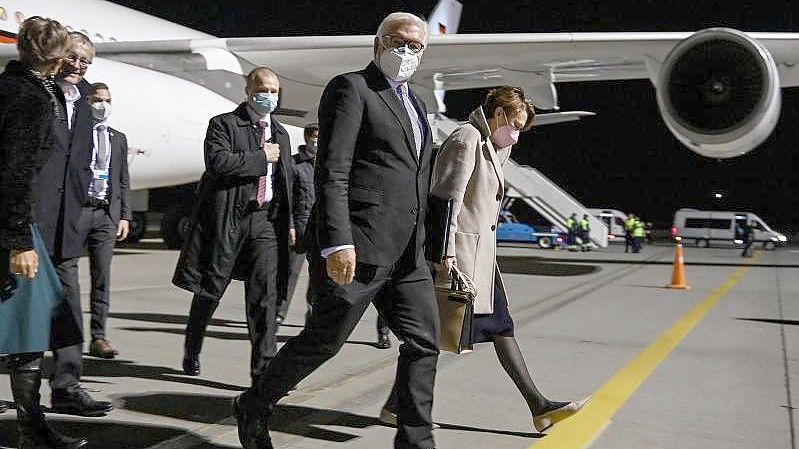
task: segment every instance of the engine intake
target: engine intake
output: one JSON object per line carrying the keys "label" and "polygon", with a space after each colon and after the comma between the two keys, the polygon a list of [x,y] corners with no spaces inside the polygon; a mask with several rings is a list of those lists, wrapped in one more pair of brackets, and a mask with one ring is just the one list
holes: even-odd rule
{"label": "engine intake", "polygon": [[697,32],[677,45],[668,55],[661,68],[656,86],[659,109],[667,126],[677,139],[692,150],[707,157],[728,158],[743,155],[760,145],[772,132],[779,118],[781,103],[780,81],[776,65],[771,55],[763,45],[739,31],[726,28],[712,28]]}

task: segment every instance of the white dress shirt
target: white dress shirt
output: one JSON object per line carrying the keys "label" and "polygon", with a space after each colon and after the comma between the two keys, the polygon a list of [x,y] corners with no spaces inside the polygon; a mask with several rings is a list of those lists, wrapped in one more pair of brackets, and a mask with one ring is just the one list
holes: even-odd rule
{"label": "white dress shirt", "polygon": [[[110,179],[109,174],[110,173],[111,155],[110,128],[108,128],[106,122],[97,122],[93,128],[93,146],[92,157],[90,166],[93,176],[89,186],[89,195],[100,200],[105,200],[107,197]],[[105,136],[108,152],[106,156],[106,170],[97,170],[96,166],[99,144],[98,140],[99,136],[98,127],[102,125],[106,126],[106,131]],[[101,177],[106,180],[105,184],[101,191],[95,192],[95,180]]]}
{"label": "white dress shirt", "polygon": [[65,96],[66,104],[66,112],[68,127],[71,131],[75,107],[75,103],[81,98],[81,94],[79,90],[75,85],[59,80],[57,83]]}

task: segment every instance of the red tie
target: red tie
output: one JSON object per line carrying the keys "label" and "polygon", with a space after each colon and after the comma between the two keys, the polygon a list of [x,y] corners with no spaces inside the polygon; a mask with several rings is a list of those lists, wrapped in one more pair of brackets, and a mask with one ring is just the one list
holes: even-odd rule
{"label": "red tie", "polygon": [[[265,201],[266,197],[266,191],[268,179],[268,176],[260,176],[258,183],[257,200],[259,206],[262,206]],[[260,135],[260,146],[262,149],[267,140],[266,136],[268,131],[269,122],[263,121],[259,121]]]}

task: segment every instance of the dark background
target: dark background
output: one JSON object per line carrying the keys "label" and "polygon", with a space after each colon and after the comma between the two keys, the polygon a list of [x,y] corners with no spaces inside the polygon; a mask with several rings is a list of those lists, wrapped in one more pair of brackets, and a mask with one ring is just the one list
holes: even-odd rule
{"label": "dark background", "polygon": [[[662,228],[670,224],[674,211],[681,207],[749,210],[755,212],[776,229],[793,233],[799,231],[799,201],[793,161],[799,130],[799,89],[784,89],[781,121],[773,135],[761,146],[743,157],[719,161],[706,159],[681,146],[667,130],[658,113],[653,89],[648,81],[574,83],[558,84],[561,110],[593,110],[598,115],[579,122],[542,127],[524,136],[512,155],[516,161],[535,166],[588,207],[609,207],[635,212]],[[465,0],[460,33],[596,31],[690,31],[712,26],[727,26],[747,31],[799,31],[799,11],[790,1],[753,3],[682,1],[578,1],[538,2]],[[383,16],[398,9],[428,15],[436,1],[363,1],[349,0],[332,2],[268,0],[248,0],[163,2],[159,0],[114,0],[120,4],[221,37],[297,35],[373,34]],[[481,99],[483,91],[448,93],[449,115],[462,120]],[[725,193],[723,201],[712,198],[716,190]]]}

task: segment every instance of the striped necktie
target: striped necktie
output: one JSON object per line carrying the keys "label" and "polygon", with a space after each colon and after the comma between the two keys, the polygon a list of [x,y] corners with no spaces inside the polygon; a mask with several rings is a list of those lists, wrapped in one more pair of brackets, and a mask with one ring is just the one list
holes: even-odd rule
{"label": "striped necktie", "polygon": [[402,101],[410,120],[413,132],[416,153],[419,158],[422,146],[422,132],[420,124],[419,114],[410,99],[407,90],[407,84],[397,86],[396,90],[397,94]]}

